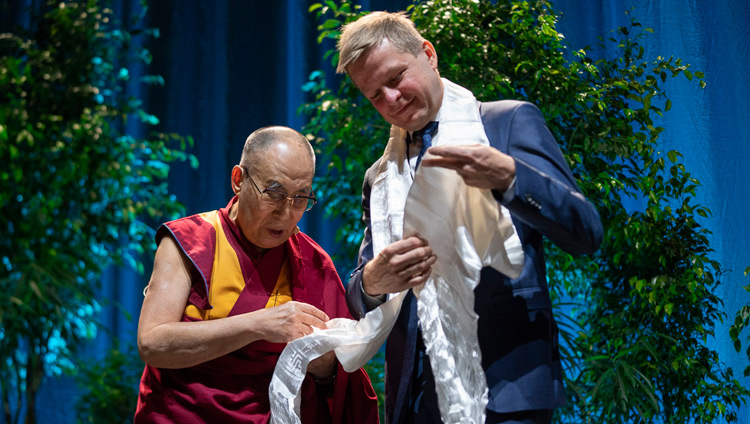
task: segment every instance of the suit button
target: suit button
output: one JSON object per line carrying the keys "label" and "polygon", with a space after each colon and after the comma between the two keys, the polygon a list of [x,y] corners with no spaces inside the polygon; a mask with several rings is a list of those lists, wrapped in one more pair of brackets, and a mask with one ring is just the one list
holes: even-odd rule
{"label": "suit button", "polygon": [[538,210],[541,210],[542,206],[542,205],[531,196],[531,194],[527,193],[524,197],[527,203]]}

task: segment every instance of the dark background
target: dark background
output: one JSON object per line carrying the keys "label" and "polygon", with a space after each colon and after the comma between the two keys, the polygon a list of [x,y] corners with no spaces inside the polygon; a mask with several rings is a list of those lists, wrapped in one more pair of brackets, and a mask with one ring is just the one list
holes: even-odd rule
{"label": "dark background", "polygon": [[[201,163],[196,171],[185,165],[174,166],[170,175],[170,187],[191,214],[223,207],[232,195],[229,184],[230,169],[239,159],[245,138],[255,129],[269,125],[286,125],[299,130],[305,121],[295,111],[306,99],[300,88],[312,70],[325,69],[333,82],[334,75],[322,52],[331,45],[318,46],[315,15],[306,12],[313,0],[243,1],[151,0],[144,26],[160,28],[161,37],[147,42],[154,59],[147,73],[163,75],[166,85],[154,88],[133,87],[133,92],[146,101],[147,110],[161,119],[160,130],[194,136],[193,152]],[[649,60],[661,56],[682,58],[692,71],[704,71],[707,87],[702,91],[683,78],[668,83],[667,89],[674,106],[658,124],[666,129],[661,138],[664,150],[676,149],[683,154],[686,167],[702,184],[697,199],[714,213],[701,223],[713,233],[710,239],[717,260],[730,271],[724,275],[721,296],[731,317],[750,297],[741,287],[749,283],[742,273],[750,263],[749,223],[750,186],[747,182],[750,156],[750,88],[746,76],[750,67],[750,1],[741,0],[553,0],[554,7],[563,13],[557,27],[574,49],[586,46],[616,27],[628,24],[627,11],[656,32],[643,42]],[[116,337],[124,346],[134,346],[138,314],[151,264],[143,276],[126,269],[112,268],[103,276],[102,296],[117,300],[122,307],[105,307],[103,320],[111,332],[102,332],[82,353],[95,358],[107,352]],[[73,423],[74,383],[64,378],[49,379],[40,390],[38,419],[40,423]],[[337,250],[333,238],[335,223],[321,215],[319,207],[305,214],[300,227],[330,252]],[[728,325],[718,328],[714,346],[740,377],[747,360],[735,353],[728,338]],[[29,18],[24,6],[35,7],[38,1],[15,1],[0,20],[0,30]],[[361,1],[364,10],[402,10],[410,1]],[[138,0],[116,0],[113,7],[123,17],[135,14],[140,8]],[[750,423],[750,413],[745,408],[740,414],[740,423]],[[349,270],[340,270],[345,281]]]}

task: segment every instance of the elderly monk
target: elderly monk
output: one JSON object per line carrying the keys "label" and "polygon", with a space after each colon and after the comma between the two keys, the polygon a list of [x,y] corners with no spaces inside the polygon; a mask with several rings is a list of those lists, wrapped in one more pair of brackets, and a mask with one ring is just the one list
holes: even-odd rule
{"label": "elderly monk", "polygon": [[[146,365],[141,381],[135,423],[267,423],[270,417],[268,389],[279,354],[288,342],[311,333],[314,327],[324,328],[330,318],[349,317],[342,284],[328,254],[296,227],[302,215],[316,203],[311,187],[315,166],[314,152],[306,138],[294,130],[284,127],[266,127],[253,132],[246,140],[240,162],[231,171],[231,186],[235,195],[224,208],[168,222],[157,229],[156,240],[158,245],[153,271],[142,307],[138,330],[138,344],[141,357]],[[340,367],[332,351],[310,362],[301,391],[301,420],[308,423],[349,422],[377,422],[377,398],[364,370],[347,373]]]}

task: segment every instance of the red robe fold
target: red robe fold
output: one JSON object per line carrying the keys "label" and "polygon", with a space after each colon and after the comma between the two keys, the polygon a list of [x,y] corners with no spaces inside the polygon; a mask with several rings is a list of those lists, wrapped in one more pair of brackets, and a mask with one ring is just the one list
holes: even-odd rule
{"label": "red robe fold", "polygon": [[[344,295],[344,288],[328,255],[311,239],[303,233],[294,235],[282,245],[258,255],[228,216],[229,208],[237,201],[235,196],[225,208],[168,222],[160,227],[156,236],[157,243],[165,236],[171,236],[189,260],[192,285],[182,322],[188,322],[237,315],[276,305],[290,299],[314,305],[332,318],[343,317],[350,318]],[[199,365],[182,369],[165,369],[146,366],[141,381],[134,423],[268,423],[270,416],[268,390],[275,365],[285,344],[257,341],[231,353]],[[347,374],[339,364],[332,395],[327,396],[308,375],[303,383],[301,417],[303,423],[378,423],[377,399],[366,372],[362,369]]]}

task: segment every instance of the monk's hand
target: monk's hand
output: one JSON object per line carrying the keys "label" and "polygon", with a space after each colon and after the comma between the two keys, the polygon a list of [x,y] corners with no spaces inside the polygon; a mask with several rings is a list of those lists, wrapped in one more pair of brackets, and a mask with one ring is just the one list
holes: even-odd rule
{"label": "monk's hand", "polygon": [[263,335],[263,339],[275,343],[286,343],[309,334],[313,332],[313,327],[324,329],[329,318],[324,312],[313,306],[302,302],[290,301],[274,307],[263,309],[264,328]]}
{"label": "monk's hand", "polygon": [[435,167],[441,167],[455,170],[463,179],[467,185],[485,189],[492,189],[504,192],[508,189],[515,175],[516,170],[515,161],[512,157],[499,151],[493,147],[485,145],[467,145],[463,146],[438,146],[430,148],[427,155],[422,159],[420,166]]}
{"label": "monk's hand", "polygon": [[386,247],[372,260],[364,267],[362,277],[363,290],[370,296],[377,296],[387,293],[397,293],[426,282],[430,274],[432,265],[436,262],[436,258],[426,240],[413,236],[393,243]]}
{"label": "monk's hand", "polygon": [[337,369],[337,365],[338,363],[334,351],[331,351],[309,362],[307,368],[307,372],[317,379],[322,380],[331,377]]}

